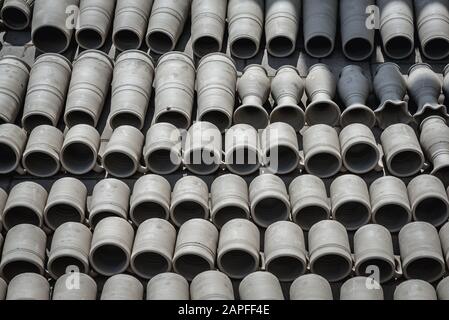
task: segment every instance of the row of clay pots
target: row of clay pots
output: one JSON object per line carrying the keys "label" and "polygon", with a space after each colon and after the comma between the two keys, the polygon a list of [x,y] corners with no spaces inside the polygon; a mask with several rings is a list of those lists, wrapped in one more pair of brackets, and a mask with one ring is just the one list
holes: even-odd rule
{"label": "row of clay pots", "polygon": [[[215,263],[227,279],[243,279],[241,286],[248,281],[247,276],[260,269],[260,236],[257,227],[247,220],[235,219],[227,223],[220,232],[208,221],[200,219],[190,220],[179,229],[178,236],[172,225],[162,219],[150,219],[139,227],[135,236],[132,228],[125,220],[113,217],[102,220],[92,234],[88,228],[78,223],[65,223],[57,229],[52,240],[47,266],[49,274],[56,279],[73,272],[89,273],[89,265],[97,272],[106,276],[121,274],[130,266],[133,272],[140,278],[154,280],[172,269],[182,278],[194,282],[198,275],[215,268]],[[351,275],[354,263],[355,273],[360,276],[370,275],[380,284],[402,275],[397,271],[401,269],[405,278],[434,282],[444,276],[449,257],[449,223],[440,230],[440,236],[434,227],[424,222],[414,222],[407,225],[399,232],[400,261],[394,256],[391,235],[386,229],[378,225],[367,225],[356,232],[354,238],[354,255],[351,254],[347,232],[341,224],[335,221],[322,221],[313,226],[308,235],[308,253],[305,245],[304,236],[300,228],[289,222],[279,222],[269,227],[265,234],[264,262],[265,268],[277,282],[282,281],[290,282],[305,274],[308,269],[330,282],[340,281]],[[14,227],[7,233],[0,265],[0,274],[5,280],[13,282],[16,276],[29,272],[43,275],[45,271],[45,255],[46,237],[44,232],[35,226],[25,224]]]}
{"label": "row of clay pots", "polygon": [[[384,49],[387,55],[396,59],[407,58],[414,50],[415,21],[423,53],[428,59],[443,59],[449,55],[449,4],[442,0],[421,0],[377,1],[377,8],[374,0],[318,0],[216,0],[188,0],[184,1],[164,0],[60,0],[56,6],[51,0],[6,0],[0,13],[6,25],[12,29],[20,30],[26,28],[31,22],[33,43],[43,52],[64,52],[69,46],[74,33],[79,46],[88,49],[97,49],[103,46],[112,26],[112,41],[119,50],[139,49],[144,41],[153,52],[160,54],[173,50],[178,42],[191,11],[191,30],[193,51],[198,57],[222,50],[226,25],[228,21],[228,40],[231,53],[238,58],[247,59],[256,55],[260,49],[262,34],[265,29],[267,51],[273,56],[284,57],[291,55],[295,50],[300,27],[303,28],[305,51],[313,57],[322,58],[331,54],[335,46],[338,18],[341,25],[342,50],[347,58],[358,61],[370,58],[375,48],[375,30],[379,27]],[[72,19],[73,25],[65,23]]]}
{"label": "row of clay pots", "polygon": [[[97,284],[92,278],[85,274],[65,275],[57,280],[50,295],[50,286],[45,278],[37,274],[25,273],[15,277],[8,286],[0,278],[0,300],[49,300],[51,295],[53,300],[97,300]],[[232,283],[226,275],[218,271],[205,271],[194,278],[190,284],[181,276],[173,273],[164,273],[154,277],[148,282],[146,290],[146,300],[232,300],[236,298]],[[256,272],[246,277],[241,283],[238,293],[241,300],[285,300],[284,294],[278,280],[268,272]],[[394,300],[449,300],[449,282],[447,277],[439,283],[436,290],[433,286],[423,280],[407,280],[396,287],[394,294]],[[311,274],[298,277],[292,284],[289,291],[290,300],[334,300],[333,294],[329,283],[321,276]],[[100,300],[142,300],[144,296],[144,288],[141,282],[130,275],[121,274],[110,277],[105,283],[100,296]],[[384,300],[383,289],[372,278],[360,277],[355,277],[346,281],[340,288],[340,300]],[[78,287],[74,289],[70,282],[71,278],[76,279]]]}
{"label": "row of clay pots", "polygon": [[[390,63],[381,64],[377,70],[372,85],[370,78],[359,66],[349,65],[342,69],[338,82],[325,64],[317,64],[312,66],[304,83],[295,67],[285,66],[279,69],[271,82],[264,67],[257,65],[248,66],[239,80],[236,67],[232,59],[221,53],[207,55],[200,61],[197,70],[190,56],[180,52],[170,52],[159,59],[156,70],[151,57],[144,52],[133,50],[120,54],[114,63],[103,51],[87,50],[78,55],[73,65],[63,56],[56,54],[47,54],[39,56],[31,69],[20,59],[9,56],[0,59],[0,118],[3,122],[14,123],[23,106],[22,125],[27,131],[44,124],[56,126],[63,114],[65,124],[70,127],[80,124],[96,126],[100,118],[109,89],[112,83],[111,109],[108,122],[113,129],[123,125],[129,125],[140,129],[144,127],[153,84],[155,89],[155,107],[153,123],[169,123],[180,129],[188,129],[192,123],[195,91],[197,92],[197,120],[213,123],[222,132],[231,127],[232,123],[250,125],[257,129],[265,129],[269,123],[286,122],[298,132],[306,125],[325,124],[333,126],[360,123],[372,127],[377,123],[382,129],[396,123],[421,122],[429,116],[438,115],[448,119],[447,108],[438,101],[443,87],[444,94],[449,95],[449,68],[445,69],[444,85],[428,64],[416,64],[410,69],[408,81],[404,79],[397,65]],[[366,102],[373,87],[380,102],[379,108],[372,110]],[[418,106],[413,118],[404,100],[407,90]],[[270,92],[276,104],[270,115],[266,108]],[[337,90],[343,103],[342,110],[333,100]],[[305,109],[301,101],[305,90],[310,102]],[[241,102],[236,109],[236,91]]]}
{"label": "row of clay pots", "polygon": [[[15,171],[41,177],[55,176],[62,169],[72,174],[81,175],[91,171],[104,172],[119,178],[130,177],[137,173],[153,172],[159,174],[170,174],[183,167],[198,175],[209,175],[224,167],[232,173],[249,176],[264,167],[270,173],[287,174],[299,169],[304,165],[307,172],[322,178],[333,177],[345,168],[352,173],[361,174],[380,169],[382,156],[385,156],[385,166],[392,175],[399,177],[413,176],[423,169],[426,157],[434,166],[433,173],[446,183],[448,179],[445,169],[449,166],[445,156],[449,151],[445,135],[449,129],[442,117],[432,116],[423,121],[420,142],[413,128],[405,124],[394,124],[384,130],[378,144],[372,130],[363,124],[351,124],[339,132],[330,126],[322,124],[306,128],[299,137],[291,125],[281,122],[274,123],[258,133],[251,125],[237,124],[226,131],[223,139],[219,129],[210,122],[195,122],[186,133],[167,123],[157,123],[150,127],[145,138],[141,131],[132,126],[124,125],[115,129],[103,149],[100,135],[94,127],[82,124],[72,127],[63,134],[58,128],[48,125],[41,125],[33,129],[28,137],[24,130],[13,124],[0,124],[0,143],[2,158],[0,162],[0,175]],[[299,139],[302,143],[302,154],[299,147]]]}
{"label": "row of clay pots", "polygon": [[421,175],[415,178],[406,186],[400,179],[389,176],[380,178],[374,181],[369,188],[362,178],[354,175],[343,175],[334,180],[330,188],[330,198],[328,198],[324,183],[317,177],[310,175],[302,175],[293,180],[288,189],[280,178],[271,174],[264,174],[255,178],[248,187],[244,179],[236,175],[226,174],[215,179],[210,190],[205,182],[194,176],[186,176],[177,181],[173,189],[164,177],[156,175],[146,175],[137,180],[132,191],[124,182],[112,178],[102,180],[95,185],[92,195],[88,197],[86,188],[82,182],[73,178],[61,178],[54,183],[49,193],[41,186],[33,182],[19,183],[11,189],[9,196],[0,189],[0,205],[1,219],[6,230],[23,223],[29,223],[40,227],[46,225],[53,230],[66,222],[84,222],[88,215],[89,224],[94,228],[104,217],[115,216],[131,221],[137,226],[151,218],[170,220],[178,227],[190,219],[199,218],[210,220],[219,228],[234,218],[251,219],[259,226],[265,228],[278,221],[291,220],[307,231],[316,223],[331,218],[340,222],[349,230],[356,230],[371,221],[384,226],[391,232],[397,232],[411,220],[427,222],[437,227],[445,223],[449,216],[449,202],[447,193],[441,181],[432,175]]}

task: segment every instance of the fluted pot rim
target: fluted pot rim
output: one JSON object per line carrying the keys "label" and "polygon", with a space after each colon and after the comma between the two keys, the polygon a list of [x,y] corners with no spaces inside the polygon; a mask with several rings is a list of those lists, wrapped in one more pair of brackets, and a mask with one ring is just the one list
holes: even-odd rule
{"label": "fluted pot rim", "polygon": [[313,70],[317,68],[325,68],[326,70],[330,70],[329,66],[325,63],[321,62],[313,64],[309,67],[308,72],[309,73]]}

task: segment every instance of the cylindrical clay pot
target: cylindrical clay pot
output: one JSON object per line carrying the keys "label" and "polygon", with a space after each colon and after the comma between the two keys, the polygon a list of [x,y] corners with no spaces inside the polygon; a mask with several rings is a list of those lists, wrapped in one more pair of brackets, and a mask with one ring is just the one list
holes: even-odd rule
{"label": "cylindrical clay pot", "polygon": [[381,141],[386,161],[387,167],[391,174],[400,177],[404,177],[411,176],[419,172],[423,166],[425,161],[423,152],[415,132],[411,127],[405,124],[394,124],[384,130],[381,136]]}
{"label": "cylindrical clay pot", "polygon": [[0,174],[7,174],[17,170],[21,171],[21,157],[26,145],[27,137],[25,130],[13,124],[8,123],[0,124]]}
{"label": "cylindrical clay pot", "polygon": [[74,28],[76,24],[76,14],[78,11],[79,0],[61,0],[56,2],[52,0],[39,0],[35,2],[33,13],[31,36],[34,44],[39,51],[46,52],[61,53],[67,50],[71,42]]}
{"label": "cylindrical clay pot", "polygon": [[188,280],[191,280],[200,273],[214,268],[219,233],[214,225],[208,221],[203,219],[192,219],[183,224],[179,230],[176,242],[175,251],[173,258],[173,268],[175,272],[183,276]]}
{"label": "cylindrical clay pot", "polygon": [[380,33],[382,38],[382,42],[385,53],[390,57],[394,59],[403,59],[411,55],[414,50],[414,25],[413,4],[413,0],[377,0],[376,3],[380,11]]}
{"label": "cylindrical clay pot", "polygon": [[120,301],[127,300],[143,300],[144,288],[142,284],[139,280],[132,276],[125,274],[120,274],[110,277],[105,283],[102,292],[101,296],[101,300],[116,300]]}
{"label": "cylindrical clay pot", "polygon": [[302,129],[305,123],[305,116],[301,100],[304,93],[304,84],[302,79],[299,74],[299,72],[296,68],[289,66],[284,66],[277,70],[276,74],[271,83],[271,94],[273,98],[277,103],[270,116],[270,123],[280,122],[284,122],[291,125],[298,132]]}
{"label": "cylindrical clay pot", "polygon": [[329,219],[331,210],[330,202],[327,196],[327,193],[325,185],[323,181],[314,175],[301,175],[292,181],[289,186],[289,193],[292,210],[292,221],[298,224],[303,230],[308,231],[316,223],[322,220]]}
{"label": "cylindrical clay pot", "polygon": [[343,52],[347,58],[356,61],[361,61],[370,57],[374,50],[374,44],[375,28],[367,28],[367,9],[375,4],[375,0],[342,0],[340,3],[340,11],[341,31]]}
{"label": "cylindrical clay pot", "polygon": [[295,280],[292,284],[290,288],[290,300],[333,300],[333,296],[331,288],[329,283],[326,279],[321,276],[314,274],[308,274],[300,277]]}
{"label": "cylindrical clay pot", "polygon": [[446,58],[449,54],[449,3],[444,0],[414,0],[414,4],[417,24],[417,28],[423,54],[429,59],[438,60]]}
{"label": "cylindrical clay pot", "polygon": [[15,277],[10,283],[8,287],[8,291],[6,296],[6,300],[50,300],[50,287],[49,283],[46,278],[38,274],[32,273],[24,273]]}
{"label": "cylindrical clay pot", "polygon": [[193,61],[187,54],[180,52],[170,52],[163,55],[158,61],[154,82],[155,94],[155,100],[154,123],[167,122],[181,129],[188,129],[191,123],[195,83],[195,66]]}
{"label": "cylindrical clay pot", "polygon": [[[97,296],[97,285],[94,279],[92,279],[89,275],[81,273],[76,274],[66,274],[60,277],[56,282],[54,286],[52,296],[52,300],[72,300],[76,301],[85,300],[96,300]],[[76,277],[76,280],[73,278]]]}
{"label": "cylindrical clay pot", "polygon": [[52,239],[47,268],[51,276],[56,279],[65,274],[70,274],[71,272],[88,273],[89,271],[89,252],[92,238],[92,234],[88,227],[80,223],[68,222],[56,229]]}
{"label": "cylindrical clay pot", "polygon": [[397,64],[391,62],[387,62],[380,65],[376,68],[373,85],[377,97],[380,102],[379,106],[375,111],[377,122],[380,127],[384,129],[391,125],[398,123],[408,124],[413,121],[413,119],[408,109],[408,103],[404,101],[407,90],[407,83]]}
{"label": "cylindrical clay pot", "polygon": [[197,113],[197,121],[204,121],[209,122],[217,126],[222,133],[231,126],[235,102],[235,96],[237,80],[237,70],[234,61],[229,57],[224,54],[218,53],[210,54],[202,58],[197,69],[197,77],[196,81],[197,99],[198,108]]}
{"label": "cylindrical clay pot", "polygon": [[[3,213],[4,207],[5,207],[8,196],[6,192],[6,191],[1,188],[0,189],[0,212]],[[3,227],[2,220],[2,214],[0,214],[0,232],[1,232]],[[3,241],[3,237],[4,236],[0,237],[0,252],[2,247]]]}
{"label": "cylindrical clay pot", "polygon": [[356,230],[368,223],[371,219],[371,210],[370,197],[367,185],[363,179],[356,175],[346,174],[335,179],[330,186],[330,194],[332,206],[332,213],[333,219],[343,224],[347,230]]}
{"label": "cylindrical clay pot", "polygon": [[343,127],[355,123],[360,123],[372,128],[376,122],[375,113],[365,104],[372,88],[370,78],[360,66],[354,65],[348,65],[342,69],[338,83],[338,90],[340,97],[345,105],[345,109],[341,115],[341,126]]}
{"label": "cylindrical clay pot", "polygon": [[449,159],[449,128],[446,123],[445,119],[437,116],[426,118],[421,125],[421,130],[420,141],[422,148],[430,162],[433,166],[431,174],[439,178],[444,184],[446,188],[449,184],[449,167],[448,163]]}
{"label": "cylindrical clay pot", "polygon": [[0,123],[14,123],[22,107],[26,92],[28,80],[29,80],[30,68],[25,62],[18,58],[11,56],[5,56],[0,59]]}
{"label": "cylindrical clay pot", "polygon": [[390,176],[384,176],[374,181],[370,186],[370,193],[372,212],[372,216],[373,222],[381,225],[387,228],[391,232],[397,232],[405,225],[411,221],[412,217],[410,205],[406,186],[400,179]]}
{"label": "cylindrical clay pot", "polygon": [[35,226],[28,224],[22,224],[14,227],[9,230],[5,238],[0,266],[0,274],[5,280],[10,281],[17,275],[28,272],[44,274],[45,268],[46,243],[47,239],[46,235],[43,230]]}
{"label": "cylindrical clay pot", "polygon": [[202,180],[195,176],[185,176],[177,181],[172,191],[170,210],[170,217],[174,224],[179,227],[184,223],[194,218],[208,219],[209,215],[209,192],[207,184]]}
{"label": "cylindrical clay pot", "polygon": [[402,228],[399,234],[399,243],[402,263],[402,267],[404,275],[407,279],[419,279],[430,282],[433,282],[441,278],[445,271],[445,263],[441,247],[440,239],[436,228],[425,222],[413,222]]}
{"label": "cylindrical clay pot", "polygon": [[202,121],[203,122],[197,122],[192,125],[188,131],[185,139],[183,162],[187,169],[197,175],[208,175],[213,173],[218,170],[222,162],[222,137],[219,129],[211,123]]}
{"label": "cylindrical clay pot", "polygon": [[129,177],[133,175],[138,171],[143,171],[140,162],[144,141],[144,136],[139,129],[128,125],[124,125],[115,129],[102,155],[102,165],[107,172],[113,176],[121,178]]}
{"label": "cylindrical clay pot", "polygon": [[444,256],[446,260],[446,264],[449,265],[449,223],[446,223],[440,230],[439,234]]}
{"label": "cylindrical clay pot", "polygon": [[213,52],[220,52],[222,48],[224,38],[226,19],[228,0],[192,0],[191,11],[191,22],[192,48],[196,56],[201,57]]}
{"label": "cylindrical clay pot", "polygon": [[380,151],[373,133],[370,128],[362,124],[355,123],[349,125],[341,130],[339,137],[340,141],[342,158],[345,168],[349,171],[356,174],[361,174],[369,172],[375,169],[378,165],[381,156]]}
{"label": "cylindrical clay pot", "polygon": [[89,257],[90,264],[95,271],[102,275],[109,276],[122,273],[127,269],[129,264],[134,237],[134,231],[131,225],[124,219],[117,217],[109,217],[100,221],[96,227],[93,234]]}
{"label": "cylindrical clay pot", "polygon": [[92,126],[96,126],[101,115],[106,98],[109,91],[113,69],[113,61],[104,53],[97,50],[86,50],[79,55],[74,62],[71,81],[68,92],[64,117],[65,124],[69,127],[79,124],[87,124]]}
{"label": "cylindrical clay pot", "polygon": [[153,0],[117,0],[117,5],[116,5],[112,37],[113,42],[119,51],[123,51],[140,48],[144,39],[147,25],[153,3]]}
{"label": "cylindrical clay pot", "polygon": [[[442,88],[442,82],[439,76],[432,70],[431,66],[425,63],[418,63],[410,67],[407,85],[410,97],[416,102],[417,110],[414,115],[415,120],[420,123],[426,118],[430,116],[437,115],[448,118],[447,109],[445,105],[438,103]],[[446,74],[448,69],[445,69]]]}
{"label": "cylindrical clay pot", "polygon": [[[3,3],[3,7],[1,8],[0,17],[5,25],[9,28],[15,30],[21,30],[25,29],[30,25],[32,16],[32,11],[35,0],[5,0]],[[0,0],[0,5],[2,4]]]}
{"label": "cylindrical clay pot", "polygon": [[0,281],[0,301],[1,301],[5,300],[6,296],[7,288],[8,286],[6,282],[2,279]]}
{"label": "cylindrical clay pot", "polygon": [[113,18],[114,11],[116,3],[116,0],[83,0],[80,2],[79,23],[75,35],[78,45],[85,49],[100,49],[105,43],[109,33]]}
{"label": "cylindrical clay pot", "polygon": [[339,281],[347,277],[350,273],[352,269],[352,259],[348,236],[347,232],[343,225],[336,221],[326,220],[316,223],[310,230],[308,236],[308,241],[310,257],[310,264],[311,272],[322,276],[331,282]]}
{"label": "cylindrical clay pot", "polygon": [[225,225],[228,221],[239,218],[244,219],[249,219],[250,215],[248,186],[245,180],[237,175],[231,174],[227,174],[219,177],[214,180],[211,186],[211,217],[214,224],[219,228]]}
{"label": "cylindrical clay pot", "polygon": [[305,49],[310,56],[317,58],[323,58],[331,54],[334,49],[337,25],[338,13],[338,0],[303,0],[303,23],[304,33]]}
{"label": "cylindrical clay pot", "polygon": [[169,174],[175,172],[180,166],[182,162],[182,157],[181,153],[182,145],[182,135],[180,130],[170,123],[155,123],[148,129],[145,141],[145,145],[143,151],[143,156],[147,169],[153,173],[162,174]]}
{"label": "cylindrical clay pot", "polygon": [[45,124],[49,125],[56,126],[64,109],[68,87],[69,85],[72,67],[71,63],[63,55],[49,53],[39,56],[35,62],[31,70],[26,97],[25,98],[23,115],[22,120],[22,126],[29,132],[33,130],[37,126]]}
{"label": "cylindrical clay pot", "polygon": [[96,184],[93,190],[92,195],[88,204],[89,220],[90,225],[94,227],[103,219],[108,217],[115,216],[125,219],[127,219],[129,206],[130,190],[128,186],[122,181],[113,178],[109,178],[100,181]]}
{"label": "cylindrical clay pot", "polygon": [[174,50],[179,38],[183,31],[185,23],[188,17],[192,0],[186,0],[182,1],[174,0],[154,0],[148,26],[146,33],[146,42],[150,50],[158,54],[162,54]]}
{"label": "cylindrical clay pot", "polygon": [[349,301],[358,300],[384,300],[384,296],[382,288],[377,281],[371,278],[363,277],[358,276],[350,279],[345,282],[342,286],[340,292],[340,300],[351,300]]}
{"label": "cylindrical clay pot", "polygon": [[100,148],[101,140],[100,134],[94,127],[84,124],[80,124],[74,126],[68,130],[65,134],[63,145],[61,151],[60,159],[62,167],[68,172],[72,174],[79,175],[85,174],[93,170],[98,171],[102,171],[102,169],[99,165],[99,160],[98,153]]}
{"label": "cylindrical clay pot", "polygon": [[257,130],[252,126],[245,124],[236,124],[226,131],[225,136],[225,150],[224,159],[227,169],[231,172],[240,175],[248,175],[254,173],[259,169],[260,165],[259,157],[258,134]]}
{"label": "cylindrical clay pot", "polygon": [[129,125],[137,128],[140,130],[143,128],[151,95],[154,72],[154,66],[152,58],[146,53],[136,50],[129,50],[119,55],[116,59],[113,75],[111,97],[111,109],[109,117],[109,123],[112,129],[116,129],[120,126],[125,125]]}
{"label": "cylindrical clay pot", "polygon": [[260,249],[260,234],[259,230],[255,224],[248,220],[242,219],[233,219],[225,224],[221,230],[218,245],[217,265],[219,269],[233,279],[242,279],[247,275],[259,269]]}
{"label": "cylindrical clay pot", "polygon": [[[393,278],[395,271],[395,258],[393,248],[393,241],[390,232],[383,226],[376,224],[370,224],[360,228],[354,235],[354,249],[355,271],[357,275],[370,276],[374,271],[378,271],[379,280],[380,284],[386,282]],[[378,270],[374,270],[374,266],[378,268]]]}
{"label": "cylindrical clay pot", "polygon": [[310,67],[306,80],[306,91],[310,102],[306,108],[305,115],[305,119],[308,125],[311,126],[317,124],[326,124],[330,126],[336,126],[340,121],[340,107],[332,100],[335,96],[337,89],[337,82],[335,77],[326,64],[319,63]]}
{"label": "cylindrical clay pot", "polygon": [[280,284],[278,279],[270,272],[259,271],[253,273],[249,275],[243,279],[239,286],[239,295],[241,300],[284,300],[283,292]]}
{"label": "cylindrical clay pot", "polygon": [[170,271],[172,266],[172,261],[176,238],[176,230],[170,223],[161,219],[155,218],[147,220],[140,225],[137,231],[133,247],[131,258],[131,267],[137,275],[145,279],[150,279],[158,274]]}
{"label": "cylindrical clay pot", "polygon": [[291,172],[298,168],[301,157],[299,151],[298,138],[293,127],[286,123],[281,122],[277,122],[269,125],[260,135],[260,148],[262,159],[262,163],[270,172],[280,174],[286,174]]}
{"label": "cylindrical clay pot", "polygon": [[340,147],[340,143],[337,131],[328,125],[320,124],[309,127],[303,134],[303,149],[305,160],[305,167],[308,172],[321,178],[325,178],[332,177],[340,171],[342,164],[341,152]]}
{"label": "cylindrical clay pot", "polygon": [[254,64],[246,67],[242,76],[237,83],[237,89],[242,104],[234,111],[234,123],[238,124],[240,123],[252,125],[255,129],[264,129],[268,124],[268,114],[264,107],[270,93],[270,80],[264,67],[260,65],[254,65]]}
{"label": "cylindrical clay pot", "polygon": [[296,42],[301,20],[301,6],[302,2],[297,0],[267,0],[265,4],[265,29],[267,49],[270,54],[276,57],[286,57],[293,53],[296,48]]}
{"label": "cylindrical clay pot", "polygon": [[422,221],[427,222],[436,227],[438,227],[448,221],[449,215],[449,204],[448,195],[442,182],[438,178],[431,175],[420,175],[412,180],[407,187],[413,216],[415,221]]}
{"label": "cylindrical clay pot", "polygon": [[441,300],[449,300],[449,278],[447,277],[440,281],[440,282],[437,287],[437,291],[438,299]]}
{"label": "cylindrical clay pot", "polygon": [[289,221],[279,221],[269,226],[265,233],[264,249],[265,261],[265,266],[266,270],[274,274],[281,281],[291,282],[306,272],[307,262],[307,254],[305,246],[304,234],[299,226]]}
{"label": "cylindrical clay pot", "polygon": [[41,186],[35,182],[27,181],[28,182],[23,182],[16,185],[11,189],[2,215],[3,225],[7,231],[8,230],[17,225],[24,224],[29,224],[41,227],[43,223],[43,214],[48,195],[46,190]]}
{"label": "cylindrical clay pot", "polygon": [[163,273],[154,277],[148,282],[147,289],[146,300],[189,300],[190,296],[189,291],[189,284],[186,279],[182,276],[178,274],[174,273]]}
{"label": "cylindrical clay pot", "polygon": [[264,0],[228,0],[228,7],[227,17],[228,25],[228,41],[231,54],[241,59],[248,59],[253,57],[258,53],[264,26]]}
{"label": "cylindrical clay pot", "polygon": [[29,174],[39,177],[50,177],[58,173],[60,169],[60,153],[63,143],[63,133],[57,128],[47,125],[42,125],[35,128],[31,133],[28,140],[27,145],[23,154],[22,162],[23,166]]}
{"label": "cylindrical clay pot", "polygon": [[152,218],[157,218],[167,220],[169,219],[169,213],[171,197],[171,186],[167,180],[163,177],[158,175],[148,174],[138,179],[134,185],[130,200],[130,211],[129,215],[134,224],[138,226],[145,221]]}
{"label": "cylindrical clay pot", "polygon": [[190,286],[191,298],[193,300],[234,300],[234,293],[232,283],[230,279],[223,273],[213,270],[209,270],[211,271],[206,271],[196,276],[192,281]]}
{"label": "cylindrical clay pot", "polygon": [[85,219],[85,214],[87,195],[87,188],[82,182],[74,178],[69,177],[65,177],[54,182],[50,191],[48,197],[44,213],[44,217],[46,224],[50,229],[55,230],[61,225],[67,222],[77,222],[82,223]]}
{"label": "cylindrical clay pot", "polygon": [[251,183],[249,187],[250,202],[251,214],[252,218],[256,224],[264,228],[265,228],[275,222],[289,220],[290,208],[289,198],[286,187],[282,179],[275,175],[271,174],[263,174],[256,177]]}
{"label": "cylindrical clay pot", "polygon": [[437,300],[437,295],[435,290],[433,286],[429,283],[425,281],[421,280],[407,280],[402,283],[396,287],[394,294],[394,300],[413,300],[411,301],[420,300]]}

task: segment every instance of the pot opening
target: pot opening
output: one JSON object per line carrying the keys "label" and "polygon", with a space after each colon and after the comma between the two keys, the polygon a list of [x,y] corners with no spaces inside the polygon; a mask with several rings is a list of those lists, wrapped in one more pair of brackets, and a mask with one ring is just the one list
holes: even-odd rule
{"label": "pot opening", "polygon": [[3,143],[0,143],[0,172],[1,174],[5,174],[15,170],[18,164],[18,160],[14,151],[11,147]]}
{"label": "pot opening", "polygon": [[45,52],[61,53],[61,52],[65,51],[69,44],[69,40],[63,31],[57,28],[50,26],[44,26],[35,30],[33,37],[33,43],[40,51]]}
{"label": "pot opening", "polygon": [[202,57],[208,54],[221,51],[220,50],[220,44],[218,40],[210,36],[205,36],[198,38],[193,44],[193,49],[195,53],[198,57]]}
{"label": "pot opening", "polygon": [[86,28],[79,30],[76,34],[76,39],[79,45],[84,48],[87,49],[97,49],[102,47],[104,41],[101,34],[96,30],[91,28]]}
{"label": "pot opening", "polygon": [[46,220],[49,226],[54,230],[58,228],[61,225],[67,222],[82,222],[82,218],[80,214],[76,208],[68,204],[56,204],[49,208],[46,213]]}
{"label": "pot opening", "polygon": [[117,48],[118,50],[123,51],[135,49],[139,49],[141,45],[141,40],[138,34],[135,32],[131,30],[124,29],[117,32],[115,34],[113,38],[113,42]]}
{"label": "pot opening", "polygon": [[64,148],[61,154],[61,160],[66,170],[73,174],[83,174],[87,173],[92,169],[95,164],[97,155],[89,146],[83,143],[79,142],[71,143]]}
{"label": "pot opening", "polygon": [[111,244],[108,244],[97,247],[93,252],[91,262],[96,271],[104,275],[111,275],[118,274],[124,271],[128,266],[128,258],[126,253],[119,247]]}
{"label": "pot opening", "polygon": [[252,255],[245,251],[236,249],[229,251],[223,254],[220,259],[220,269],[232,278],[241,279],[256,270],[258,266],[258,261],[256,261]]}
{"label": "pot opening", "polygon": [[300,226],[304,230],[309,230],[312,226],[320,221],[328,219],[328,214],[327,210],[321,207],[317,206],[307,206],[297,211],[293,218],[294,222]]}

